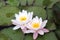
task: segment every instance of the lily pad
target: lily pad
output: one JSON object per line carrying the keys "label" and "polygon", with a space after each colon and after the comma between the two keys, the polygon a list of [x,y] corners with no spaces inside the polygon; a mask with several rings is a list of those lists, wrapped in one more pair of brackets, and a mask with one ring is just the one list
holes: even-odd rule
{"label": "lily pad", "polygon": [[27,0],[28,4],[28,5],[32,5],[34,0]]}
{"label": "lily pad", "polygon": [[[49,32],[51,33],[47,33],[43,36],[44,38],[44,40],[58,40],[54,32]],[[52,37],[51,38],[51,36],[52,36]]]}
{"label": "lily pad", "polygon": [[1,7],[5,6],[4,2],[0,0],[0,7]]}
{"label": "lily pad", "polygon": [[60,29],[57,29],[55,32],[58,38],[59,40],[60,38]]}
{"label": "lily pad", "polygon": [[50,0],[51,2],[49,6],[48,7],[48,8],[52,8],[55,3],[60,1],[58,0]]}
{"label": "lily pad", "polygon": [[27,34],[26,36],[25,34],[24,40],[33,40],[33,36],[32,38],[33,35],[31,34]]}
{"label": "lily pad", "polygon": [[19,6],[19,0],[7,0],[8,5],[13,6]]}
{"label": "lily pad", "polygon": [[10,40],[10,38],[9,38],[5,35],[0,32],[0,40]]}
{"label": "lily pad", "polygon": [[47,7],[48,6],[51,4],[51,0],[44,0],[43,2],[43,6]]}
{"label": "lily pad", "polygon": [[11,21],[12,18],[14,18],[15,13],[19,12],[19,9],[15,7],[5,6],[7,7],[2,7],[0,10],[0,25],[2,25],[6,26],[7,24],[7,26],[12,24]]}
{"label": "lily pad", "polygon": [[47,8],[47,12],[46,10],[47,14],[49,20],[53,20],[54,18],[53,12],[52,9]]}
{"label": "lily pad", "polygon": [[31,7],[33,6],[27,8],[28,12],[29,12],[29,11],[34,13],[34,16],[38,16],[44,18],[42,19],[46,19],[47,15],[46,14],[46,10],[45,12],[44,8],[38,7]]}
{"label": "lily pad", "polygon": [[12,40],[23,40],[24,35],[21,30],[14,30],[11,28],[6,28],[2,30],[1,33],[2,33],[8,37]]}
{"label": "lily pad", "polygon": [[26,6],[26,2],[28,1],[24,0],[20,0],[21,6]]}
{"label": "lily pad", "polygon": [[35,0],[34,6],[35,4],[35,6],[39,6],[43,7],[43,1],[45,0]]}
{"label": "lily pad", "polygon": [[[46,34],[41,36],[40,34],[36,40],[57,40],[56,36],[55,36],[54,32],[48,32],[50,33],[46,33]],[[25,34],[25,39],[23,40],[33,40],[33,35],[31,34],[27,34],[26,36]],[[51,36],[52,36],[52,37],[51,38]]]}
{"label": "lily pad", "polygon": [[47,29],[51,30],[55,30],[56,28],[56,27],[55,23],[50,20],[48,20],[48,22],[46,26]]}

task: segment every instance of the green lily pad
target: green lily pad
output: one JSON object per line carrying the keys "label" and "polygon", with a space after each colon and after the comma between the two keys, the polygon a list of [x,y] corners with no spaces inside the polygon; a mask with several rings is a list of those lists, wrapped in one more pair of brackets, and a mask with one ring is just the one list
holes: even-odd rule
{"label": "green lily pad", "polygon": [[55,30],[56,28],[56,27],[55,23],[50,20],[48,20],[48,22],[46,26],[47,29],[51,30]]}
{"label": "green lily pad", "polygon": [[54,32],[49,32],[51,33],[47,33],[43,36],[45,40],[58,40]]}
{"label": "green lily pad", "polygon": [[5,6],[7,7],[2,7],[0,10],[0,25],[6,26],[7,24],[7,26],[12,24],[11,21],[12,18],[14,18],[15,13],[19,12],[19,9],[15,7]]}
{"label": "green lily pad", "polygon": [[[41,35],[38,36],[36,40],[57,40],[56,36],[55,36],[54,32],[48,32],[50,33],[46,33],[46,34],[41,36]],[[25,39],[23,40],[33,40],[33,35],[31,34],[27,34],[26,36],[25,34]],[[51,36],[52,36],[52,37],[51,38]]]}
{"label": "green lily pad", "polygon": [[25,34],[24,40],[33,40],[33,35],[31,34],[27,34],[26,36]]}
{"label": "green lily pad", "polygon": [[45,6],[45,7],[51,4],[51,0],[44,0],[43,2],[43,6]]}
{"label": "green lily pad", "polygon": [[52,8],[55,3],[60,1],[60,0],[51,0],[51,4],[47,7],[50,8]]}
{"label": "green lily pad", "polygon": [[7,0],[8,5],[13,6],[19,6],[19,0]]}
{"label": "green lily pad", "polygon": [[35,4],[35,6],[39,6],[43,7],[43,1],[45,0],[35,0],[34,6]]}
{"label": "green lily pad", "polygon": [[27,10],[29,12],[33,12],[34,16],[43,17],[41,18],[46,19],[47,15],[46,14],[46,10],[45,12],[44,8],[38,7],[28,7]]}
{"label": "green lily pad", "polygon": [[58,38],[60,39],[60,29],[57,29],[55,32]]}
{"label": "green lily pad", "polygon": [[46,33],[46,34],[37,38],[37,40],[57,40],[56,36],[55,36],[54,32],[49,32],[51,33]]}
{"label": "green lily pad", "polygon": [[2,30],[1,33],[2,33],[8,37],[12,40],[23,40],[24,35],[21,30],[13,30],[13,28],[6,28]]}
{"label": "green lily pad", "polygon": [[49,6],[48,7],[48,8],[52,8],[55,3],[60,1],[58,0],[50,0],[51,2]]}
{"label": "green lily pad", "polygon": [[54,17],[52,9],[50,9],[48,8],[46,12],[47,12],[48,18],[49,20],[53,20],[53,16]]}
{"label": "green lily pad", "polygon": [[20,0],[21,6],[26,6],[26,2],[28,1],[24,0]]}
{"label": "green lily pad", "polygon": [[4,2],[0,0],[0,7],[1,7],[5,6]]}
{"label": "green lily pad", "polygon": [[27,0],[28,4],[28,5],[32,5],[34,0]]}
{"label": "green lily pad", "polygon": [[5,35],[0,32],[0,40],[10,40],[10,38],[9,38]]}

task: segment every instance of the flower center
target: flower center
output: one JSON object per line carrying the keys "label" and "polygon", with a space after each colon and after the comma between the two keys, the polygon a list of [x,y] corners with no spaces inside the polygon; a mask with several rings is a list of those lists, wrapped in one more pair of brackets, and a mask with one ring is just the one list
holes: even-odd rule
{"label": "flower center", "polygon": [[20,19],[20,21],[26,21],[27,19],[27,17],[25,16],[21,16]]}
{"label": "flower center", "polygon": [[40,27],[40,23],[32,23],[32,27],[35,28],[39,28]]}

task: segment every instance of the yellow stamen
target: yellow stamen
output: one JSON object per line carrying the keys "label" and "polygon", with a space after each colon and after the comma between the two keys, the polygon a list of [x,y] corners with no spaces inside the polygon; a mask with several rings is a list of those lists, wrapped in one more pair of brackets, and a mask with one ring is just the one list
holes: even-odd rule
{"label": "yellow stamen", "polygon": [[27,17],[26,16],[22,16],[21,18],[20,16],[20,21],[26,21]]}
{"label": "yellow stamen", "polygon": [[32,23],[32,27],[35,28],[39,28],[40,27],[40,23]]}

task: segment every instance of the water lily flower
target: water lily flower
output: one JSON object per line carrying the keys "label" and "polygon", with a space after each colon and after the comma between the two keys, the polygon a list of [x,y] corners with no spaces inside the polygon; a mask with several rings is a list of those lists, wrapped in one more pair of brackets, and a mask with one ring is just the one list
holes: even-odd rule
{"label": "water lily flower", "polygon": [[17,18],[10,21],[12,21],[12,24],[17,25],[12,29],[15,30],[20,28],[25,30],[27,29],[25,29],[27,25],[30,21],[31,21],[33,16],[33,12],[28,12],[25,10],[21,10],[23,11],[18,13],[20,14],[15,14],[15,18]]}
{"label": "water lily flower", "polygon": [[24,32],[27,33],[33,33],[33,39],[36,40],[36,39],[38,36],[38,34],[43,35],[45,34],[43,33],[49,32],[49,30],[43,27],[45,27],[46,26],[47,20],[42,21],[42,18],[38,18],[38,16],[35,17],[35,19],[34,17],[30,23],[28,23],[28,27],[26,28],[30,29]]}

